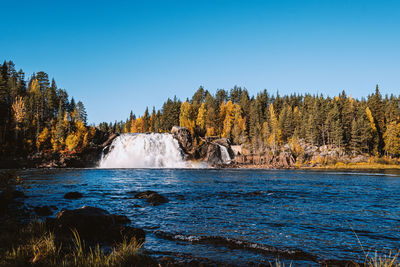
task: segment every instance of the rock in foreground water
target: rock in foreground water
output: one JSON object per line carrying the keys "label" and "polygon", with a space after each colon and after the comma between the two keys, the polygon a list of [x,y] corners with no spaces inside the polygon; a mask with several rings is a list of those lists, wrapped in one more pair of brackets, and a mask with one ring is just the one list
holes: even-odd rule
{"label": "rock in foreground water", "polygon": [[76,229],[82,239],[85,239],[91,241],[111,243],[122,241],[124,237],[128,239],[135,238],[140,242],[144,242],[145,238],[145,234],[143,230],[127,226],[125,224],[131,221],[126,216],[111,214],[105,210],[100,208],[86,206],[73,210],[63,210],[56,214],[56,218],[47,219],[47,223],[49,227],[54,229],[56,235],[71,235],[71,229]]}
{"label": "rock in foreground water", "polygon": [[169,200],[163,196],[158,193],[157,192],[148,190],[149,191],[146,191],[135,194],[135,198],[144,199],[148,202],[155,206],[158,205],[165,203],[167,203]]}

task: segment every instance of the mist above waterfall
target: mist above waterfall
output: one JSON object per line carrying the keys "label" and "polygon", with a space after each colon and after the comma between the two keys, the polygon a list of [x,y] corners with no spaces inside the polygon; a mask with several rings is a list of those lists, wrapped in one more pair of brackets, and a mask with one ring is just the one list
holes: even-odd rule
{"label": "mist above waterfall", "polygon": [[113,142],[108,153],[102,157],[99,166],[101,168],[195,168],[202,167],[201,164],[195,164],[189,161],[184,161],[184,156],[179,146],[178,141],[170,134],[151,133],[147,134],[123,134],[117,137]]}

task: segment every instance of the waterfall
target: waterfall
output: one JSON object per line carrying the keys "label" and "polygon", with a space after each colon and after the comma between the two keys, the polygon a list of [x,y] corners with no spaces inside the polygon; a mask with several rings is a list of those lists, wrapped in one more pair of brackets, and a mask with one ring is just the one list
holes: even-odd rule
{"label": "waterfall", "polygon": [[224,163],[229,164],[231,162],[231,158],[228,151],[226,147],[218,144],[220,149],[221,154],[221,158],[223,162]]}
{"label": "waterfall", "polygon": [[200,166],[194,166],[190,161],[185,161],[177,140],[170,134],[149,133],[151,134],[122,134],[115,139],[111,145],[109,152],[101,158],[99,166],[101,168],[181,168],[202,167]]}

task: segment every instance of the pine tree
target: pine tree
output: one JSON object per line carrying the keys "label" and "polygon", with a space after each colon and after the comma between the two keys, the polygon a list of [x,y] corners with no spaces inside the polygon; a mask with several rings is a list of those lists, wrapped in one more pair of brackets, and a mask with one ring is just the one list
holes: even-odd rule
{"label": "pine tree", "polygon": [[59,107],[57,115],[57,120],[55,130],[55,136],[52,143],[53,143],[53,149],[54,151],[61,150],[61,149],[64,144],[64,142],[66,134],[66,129],[64,121],[64,111],[62,107],[62,102],[60,101]]}
{"label": "pine tree", "polygon": [[150,124],[149,131],[152,132],[158,132],[158,128],[156,127],[157,121],[157,117],[155,107],[153,106],[152,114],[151,114],[149,122]]}
{"label": "pine tree", "polygon": [[241,87],[239,87],[235,85],[230,91],[229,97],[230,101],[235,104],[236,103],[240,103],[242,91]]}
{"label": "pine tree", "polygon": [[373,117],[376,129],[377,137],[376,149],[379,154],[383,154],[384,143],[383,138],[383,134],[385,131],[385,123],[384,119],[385,117],[384,108],[384,104],[382,100],[382,95],[380,94],[379,87],[377,84],[376,87],[375,94],[369,96],[368,101],[368,106],[371,112],[372,117]]}
{"label": "pine tree", "polygon": [[77,116],[77,120],[81,121],[86,127],[87,121],[87,113],[83,103],[80,101],[79,100],[76,106]]}
{"label": "pine tree", "polygon": [[32,105],[33,105],[34,113],[34,124],[36,127],[36,143],[38,143],[38,139],[40,134],[41,129],[42,117],[43,113],[42,112],[42,106],[43,108],[42,102],[43,98],[42,97],[42,93],[37,79],[36,79],[31,82],[31,87],[29,93]]}
{"label": "pine tree", "polygon": [[353,119],[351,126],[351,140],[350,142],[353,153],[355,154],[361,150],[360,148],[361,142],[361,131],[360,126],[357,122],[356,119]]}
{"label": "pine tree", "polygon": [[150,117],[148,109],[148,107],[146,107],[144,114],[142,118],[143,122],[143,128],[142,132],[148,132],[150,127]]}
{"label": "pine tree", "polygon": [[284,104],[283,108],[279,116],[279,126],[281,130],[282,128],[282,138],[285,142],[289,140],[292,136],[294,131],[293,118],[292,108],[286,104]]}
{"label": "pine tree", "polygon": [[400,156],[400,123],[396,123],[394,120],[393,122],[389,123],[385,132],[383,136],[385,144],[384,148],[386,152],[392,156]]}
{"label": "pine tree", "polygon": [[55,117],[55,113],[56,114],[59,102],[57,98],[57,87],[54,79],[53,79],[50,87],[46,87],[45,92],[45,99],[46,103],[45,112],[45,118],[48,120]]}
{"label": "pine tree", "polygon": [[4,63],[0,75],[0,144],[5,144],[6,142],[6,134],[8,130],[9,116],[9,105],[10,97],[8,88],[7,83],[7,78],[4,74]]}
{"label": "pine tree", "polygon": [[72,97],[70,102],[68,106],[68,112],[71,113],[76,109],[76,104],[74,98]]}

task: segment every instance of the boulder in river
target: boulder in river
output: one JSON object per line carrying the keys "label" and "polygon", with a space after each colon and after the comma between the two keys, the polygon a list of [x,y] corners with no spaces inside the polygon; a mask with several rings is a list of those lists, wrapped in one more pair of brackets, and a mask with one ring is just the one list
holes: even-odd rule
{"label": "boulder in river", "polygon": [[64,195],[64,198],[67,199],[78,199],[83,197],[83,196],[80,192],[76,192],[77,191],[73,192],[69,192]]}
{"label": "boulder in river", "polygon": [[146,199],[146,201],[150,203],[154,206],[159,205],[165,203],[167,203],[169,200],[163,196],[158,193],[157,192],[148,190],[149,191],[146,191],[135,194],[135,198],[142,199]]}
{"label": "boulder in river", "polygon": [[144,242],[145,238],[144,230],[131,227],[124,225],[131,221],[126,216],[111,214],[103,209],[95,207],[84,206],[74,210],[63,210],[57,213],[56,218],[50,218],[46,221],[48,226],[53,229],[57,236],[71,235],[71,229],[76,229],[82,239],[91,241],[111,243],[120,241],[124,238],[130,239],[135,238],[140,242]]}

